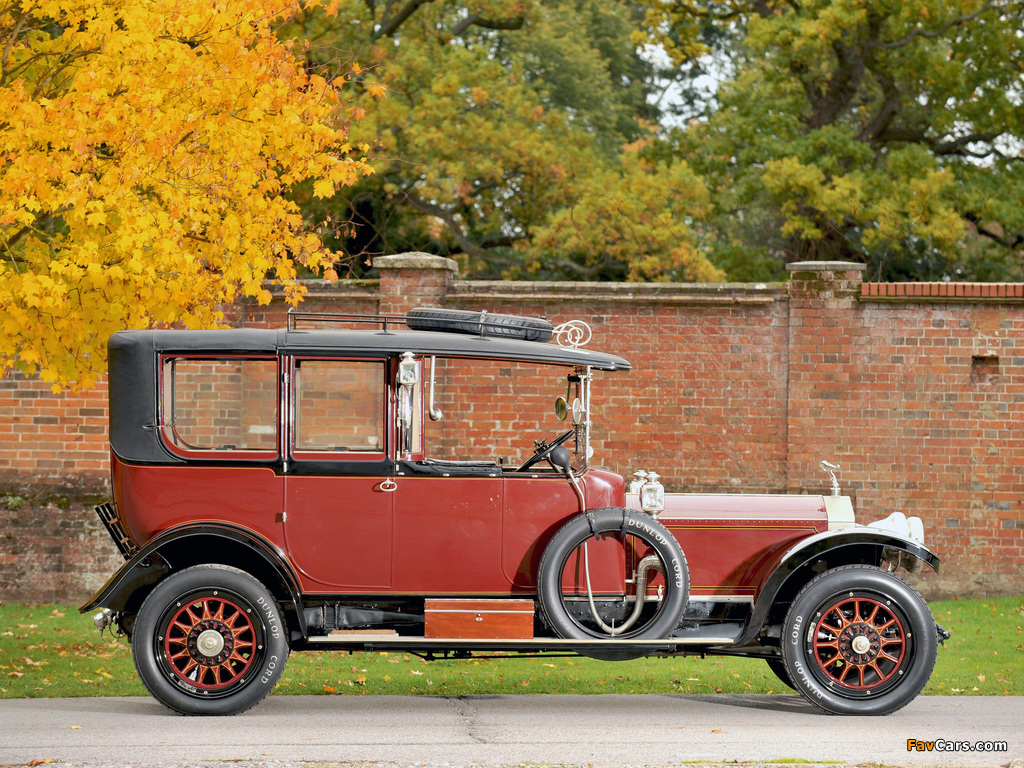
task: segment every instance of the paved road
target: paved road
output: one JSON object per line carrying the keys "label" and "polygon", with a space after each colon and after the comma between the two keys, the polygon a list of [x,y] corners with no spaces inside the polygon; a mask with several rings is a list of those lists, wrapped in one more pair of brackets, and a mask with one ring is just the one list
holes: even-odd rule
{"label": "paved road", "polygon": [[[919,697],[907,709],[884,718],[834,717],[818,713],[795,695],[649,695],[541,696],[519,695],[456,697],[324,696],[274,696],[245,715],[225,718],[176,716],[150,698],[115,698],[0,701],[0,764],[49,760],[77,765],[137,763],[146,766],[195,766],[234,761],[280,766],[304,760],[322,763],[418,766],[504,766],[524,763],[586,766],[665,765],[696,761],[705,767],[725,762],[756,765],[800,760],[844,765],[939,766],[1024,766],[1024,697]],[[907,740],[961,742],[1004,741],[1007,752],[907,751]]]}

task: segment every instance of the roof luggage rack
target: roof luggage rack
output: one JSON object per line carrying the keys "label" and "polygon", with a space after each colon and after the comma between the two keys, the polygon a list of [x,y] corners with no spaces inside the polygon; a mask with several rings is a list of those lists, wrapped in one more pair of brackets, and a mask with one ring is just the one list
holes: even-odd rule
{"label": "roof luggage rack", "polygon": [[[475,311],[430,307],[416,307],[408,311],[404,316],[309,312],[298,312],[289,308],[287,330],[297,330],[300,321],[318,322],[368,324],[375,325],[385,332],[389,332],[389,326],[403,326],[416,331],[430,331],[532,341],[544,343],[550,341],[555,331],[551,322],[544,318],[492,313],[486,310]],[[574,347],[581,346],[577,342]]]}
{"label": "roof luggage rack", "polygon": [[298,330],[297,326],[300,321],[316,322],[347,323],[377,325],[381,330],[389,331],[388,323],[394,326],[405,326],[405,317],[397,315],[381,315],[313,312],[297,311],[289,309],[287,316],[287,330]]}

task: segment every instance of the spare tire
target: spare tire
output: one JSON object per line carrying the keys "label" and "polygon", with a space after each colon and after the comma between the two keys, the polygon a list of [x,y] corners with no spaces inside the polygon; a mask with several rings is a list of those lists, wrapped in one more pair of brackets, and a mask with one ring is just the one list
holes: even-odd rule
{"label": "spare tire", "polygon": [[[562,638],[579,640],[610,639],[633,639],[656,640],[670,637],[679,624],[687,605],[689,594],[689,574],[684,554],[677,540],[663,524],[641,512],[622,508],[604,508],[589,511],[571,519],[554,534],[543,551],[538,568],[538,597],[546,623]],[[626,555],[640,553],[650,569],[661,572],[660,597],[651,601],[635,623],[619,632],[593,615],[586,600],[580,597],[582,587],[589,593],[589,585],[581,584],[581,574],[590,568],[580,556],[589,541],[597,546],[605,537],[616,540]],[[648,654],[642,649],[602,652],[591,649],[580,652],[596,658],[613,659],[637,658]],[[623,598],[616,598],[605,606],[623,605]],[[635,573],[631,584],[640,584],[639,573]]]}
{"label": "spare tire", "polygon": [[405,324],[412,330],[449,332],[542,342],[548,342],[553,337],[553,326],[547,319],[501,314],[494,314],[484,311],[457,310],[429,307],[411,309],[405,316]]}

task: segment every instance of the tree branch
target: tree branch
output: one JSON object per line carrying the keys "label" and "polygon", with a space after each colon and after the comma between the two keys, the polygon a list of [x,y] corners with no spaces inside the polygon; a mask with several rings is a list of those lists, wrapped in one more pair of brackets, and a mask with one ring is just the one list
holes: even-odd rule
{"label": "tree branch", "polygon": [[980,236],[985,237],[1011,250],[1015,250],[1022,245],[1024,245],[1024,234],[1018,234],[1011,239],[1002,233],[989,229],[982,225],[980,216],[970,212],[962,214],[962,217],[973,225]]}
{"label": "tree branch", "polygon": [[411,205],[422,213],[436,217],[444,222],[458,245],[467,253],[475,257],[482,258],[486,255],[486,251],[470,239],[468,235],[459,224],[453,212],[442,207],[423,200],[411,192],[406,192],[406,199]]}
{"label": "tree branch", "polygon": [[930,30],[920,27],[915,28],[910,34],[899,40],[886,43],[878,43],[876,47],[887,50],[904,47],[914,41],[917,37],[934,38],[940,37],[953,27],[973,20],[988,11],[996,8],[995,0],[988,0],[980,9],[972,13],[959,16],[953,19],[938,29]]}
{"label": "tree branch", "polygon": [[500,30],[517,30],[523,28],[525,21],[525,17],[520,16],[510,20],[491,20],[483,18],[478,14],[472,13],[456,25],[451,31],[452,37],[458,37],[465,33],[467,29],[474,25],[489,29]]}
{"label": "tree branch", "polygon": [[981,133],[969,134],[949,141],[941,142],[937,140],[932,143],[932,150],[935,155],[968,155],[976,157],[987,157],[988,153],[981,155],[970,151],[966,149],[967,145],[976,142],[992,142],[1001,134],[998,132],[991,132],[987,133]]}
{"label": "tree branch", "polygon": [[403,23],[417,11],[422,6],[435,0],[409,0],[395,15],[384,19],[373,36],[375,40],[381,37],[389,37],[393,35]]}

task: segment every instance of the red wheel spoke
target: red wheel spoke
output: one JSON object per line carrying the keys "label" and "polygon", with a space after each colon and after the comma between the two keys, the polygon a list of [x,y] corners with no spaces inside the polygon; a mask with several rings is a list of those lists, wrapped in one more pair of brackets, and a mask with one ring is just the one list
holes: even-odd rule
{"label": "red wheel spoke", "polygon": [[821,662],[823,666],[827,667],[838,661],[840,662],[842,661],[842,657],[837,648],[836,653],[831,657]]}
{"label": "red wheel spoke", "polygon": [[[250,615],[230,600],[211,597],[197,598],[178,608],[168,619],[162,646],[162,653],[171,674],[189,685],[211,692],[223,692],[238,684],[254,661],[257,633]],[[208,633],[219,633],[223,642],[217,651],[218,645]],[[205,640],[199,640],[206,633]]]}
{"label": "red wheel spoke", "polygon": [[168,630],[178,629],[182,635],[187,635],[191,629],[194,624],[184,624],[179,621],[174,621]]}
{"label": "red wheel spoke", "polygon": [[[845,617],[837,610],[833,610],[826,614],[822,621],[822,625],[841,631],[846,625]],[[829,620],[834,613],[837,618],[839,623],[837,624],[830,624]]]}
{"label": "red wheel spoke", "polygon": [[[891,682],[897,674],[906,651],[906,637],[900,618],[881,601],[867,596],[846,597],[820,612],[812,646],[820,671],[830,684],[854,691],[873,691],[880,686]],[[822,639],[834,634],[831,640]],[[884,637],[883,632],[895,636]]]}

